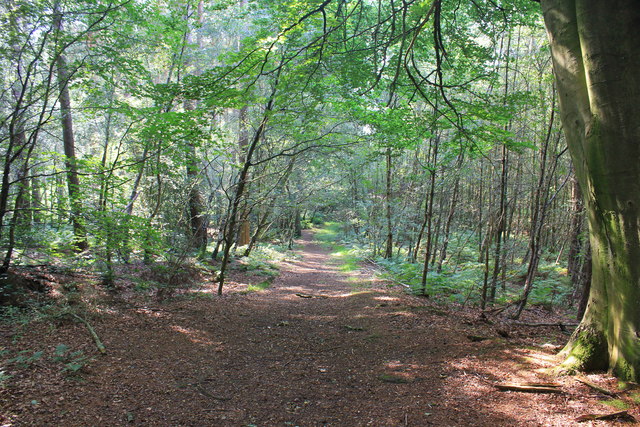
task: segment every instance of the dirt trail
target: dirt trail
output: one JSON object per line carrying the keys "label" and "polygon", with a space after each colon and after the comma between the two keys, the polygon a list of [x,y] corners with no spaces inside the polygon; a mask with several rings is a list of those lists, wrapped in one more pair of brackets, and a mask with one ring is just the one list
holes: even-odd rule
{"label": "dirt trail", "polygon": [[[119,307],[95,320],[95,327],[109,349],[106,356],[97,356],[77,382],[36,363],[33,369],[15,381],[16,385],[0,392],[1,421],[8,425],[74,425],[236,426],[366,426],[568,425],[594,402],[577,397],[575,387],[565,380],[568,392],[562,395],[550,395],[497,392],[491,384],[496,381],[545,379],[533,370],[554,363],[550,352],[522,349],[522,344],[543,343],[540,330],[512,335],[510,343],[497,336],[493,328],[457,313],[450,313],[372,278],[366,271],[341,273],[325,249],[313,242],[311,234],[304,234],[301,259],[282,263],[281,274],[267,291],[242,295],[234,292],[222,298],[180,298],[158,306]],[[24,334],[22,344],[29,340],[51,350],[58,342],[95,354],[82,326],[66,323],[54,331],[39,326]],[[487,336],[487,340],[475,343],[468,338],[470,334]]]}

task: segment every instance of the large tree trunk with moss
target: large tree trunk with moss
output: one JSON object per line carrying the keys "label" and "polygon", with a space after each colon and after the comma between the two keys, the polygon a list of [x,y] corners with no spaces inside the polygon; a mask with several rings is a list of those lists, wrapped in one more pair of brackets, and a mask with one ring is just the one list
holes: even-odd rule
{"label": "large tree trunk with moss", "polygon": [[636,0],[618,0],[606,2],[599,0],[541,0],[551,48],[560,99],[560,108],[565,132],[585,201],[589,222],[592,253],[592,282],[588,305],[581,324],[564,351],[568,357],[564,365],[571,369],[609,369],[622,378],[640,380],[640,222],[638,211],[640,203],[640,57],[640,3]]}

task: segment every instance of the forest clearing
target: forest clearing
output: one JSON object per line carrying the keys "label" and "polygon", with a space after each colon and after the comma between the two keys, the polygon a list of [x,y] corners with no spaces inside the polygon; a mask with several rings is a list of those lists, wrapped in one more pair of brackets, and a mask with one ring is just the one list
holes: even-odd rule
{"label": "forest clearing", "polygon": [[[300,426],[550,425],[561,426],[577,424],[580,416],[612,414],[628,408],[628,415],[638,415],[636,386],[620,389],[616,379],[603,374],[584,377],[588,381],[612,392],[613,398],[568,376],[556,376],[552,370],[558,360],[555,354],[568,337],[557,327],[530,327],[479,319],[477,312],[435,305],[422,298],[409,295],[399,286],[377,279],[367,266],[345,273],[340,271],[340,261],[305,233],[299,257],[281,262],[282,271],[269,288],[247,293],[247,283],[234,283],[225,298],[212,297],[216,290],[212,283],[195,286],[196,297],[185,294],[163,303],[134,294],[125,300],[100,303],[91,323],[107,349],[100,354],[82,323],[61,319],[56,323],[37,322],[15,332],[14,345],[45,353],[41,358],[25,364],[10,386],[0,392],[3,425],[45,425]],[[62,343],[88,357],[80,371],[72,372],[53,360],[54,349]],[[557,385],[555,392],[500,391],[495,385],[540,383]],[[565,322],[563,318],[533,310],[525,315],[528,321]],[[613,422],[627,424],[631,418],[619,415]],[[582,425],[611,425],[612,421],[591,422]],[[262,280],[243,273],[237,279]]]}
{"label": "forest clearing", "polygon": [[7,0],[0,3],[0,245],[0,417],[3,427],[18,425],[440,425],[591,425],[635,422],[640,401],[640,111],[640,3],[635,0]]}

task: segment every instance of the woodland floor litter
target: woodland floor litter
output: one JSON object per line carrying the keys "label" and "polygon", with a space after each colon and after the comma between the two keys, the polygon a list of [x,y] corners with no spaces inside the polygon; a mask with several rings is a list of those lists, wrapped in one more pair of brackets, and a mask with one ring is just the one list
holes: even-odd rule
{"label": "woodland floor litter", "polygon": [[[480,319],[477,311],[442,307],[375,278],[368,268],[342,274],[327,250],[313,241],[311,233],[304,233],[300,259],[282,262],[280,276],[265,291],[248,293],[240,282],[251,278],[237,275],[223,297],[214,297],[215,283],[203,284],[196,297],[180,296],[160,302],[139,299],[115,301],[89,320],[108,350],[100,356],[84,325],[65,320],[55,324],[40,322],[20,331],[4,330],[0,335],[0,347],[44,351],[44,356],[24,369],[9,369],[11,377],[0,390],[0,424],[4,426],[114,426],[137,425],[164,426],[513,426],[517,425],[564,426],[578,424],[576,418],[588,414],[603,414],[617,411],[611,398],[569,376],[555,377],[547,369],[558,363],[555,354],[568,336],[555,327],[524,327]],[[59,343],[93,357],[78,375],[70,375],[51,361]],[[561,393],[528,393],[497,390],[496,383],[556,382]],[[603,374],[585,377],[591,382],[611,391],[619,391],[617,381]],[[639,416],[632,386],[617,399],[629,407],[629,415]],[[587,421],[578,425],[606,425],[632,423],[631,417],[608,421]],[[527,311],[528,321],[548,321],[552,314]]]}

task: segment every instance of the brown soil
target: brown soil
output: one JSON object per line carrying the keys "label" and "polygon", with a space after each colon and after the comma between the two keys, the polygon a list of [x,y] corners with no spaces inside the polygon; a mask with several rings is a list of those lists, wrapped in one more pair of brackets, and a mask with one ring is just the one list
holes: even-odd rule
{"label": "brown soil", "polygon": [[[213,297],[214,284],[203,285],[196,297],[179,296],[160,303],[121,302],[107,306],[90,321],[108,349],[106,355],[99,355],[84,325],[69,321],[32,323],[16,337],[7,331],[0,334],[0,349],[45,350],[45,355],[22,369],[14,363],[5,370],[14,375],[0,386],[0,425],[85,426],[153,425],[157,426],[390,426],[573,425],[580,415],[616,412],[615,408],[600,403],[611,399],[569,377],[553,377],[546,369],[557,363],[554,353],[567,336],[556,328],[526,327],[480,320],[478,312],[441,307],[374,278],[368,269],[342,274],[333,259],[306,234],[303,240],[302,259],[281,263],[281,274],[267,291],[243,293],[241,284],[233,285],[222,298]],[[95,358],[75,376],[62,371],[62,363],[52,361],[54,347],[61,343]],[[561,393],[552,394],[497,391],[494,383],[552,381],[561,384]],[[615,391],[618,383],[605,375],[591,375],[588,380]],[[611,425],[611,421],[589,421],[580,425]],[[626,391],[624,397],[630,403],[632,392]],[[529,320],[536,319],[535,311],[528,312]]]}

